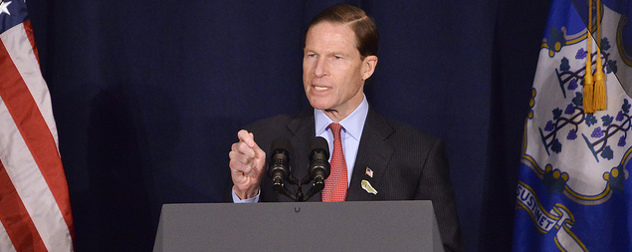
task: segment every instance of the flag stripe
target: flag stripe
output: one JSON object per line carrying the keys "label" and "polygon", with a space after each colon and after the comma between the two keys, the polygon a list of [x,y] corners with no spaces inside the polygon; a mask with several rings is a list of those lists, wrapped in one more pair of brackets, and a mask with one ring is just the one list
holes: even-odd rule
{"label": "flag stripe", "polygon": [[38,65],[40,64],[39,59],[38,50],[36,46],[34,35],[32,27],[30,20],[25,20],[27,21],[23,22],[24,29],[25,31],[31,46],[33,54],[37,61]]}
{"label": "flag stripe", "polygon": [[[11,242],[15,248],[20,251],[27,251],[32,248],[35,251],[46,251],[46,248],[41,238],[20,197],[14,187],[2,163],[0,163],[0,195],[2,195],[2,200],[0,200],[0,220],[5,228]],[[1,252],[6,248],[0,247]]]}
{"label": "flag stripe", "polygon": [[[57,148],[54,121],[51,113],[40,114],[40,111],[51,111],[48,91],[42,77],[25,30],[21,24],[0,35],[0,69],[4,69],[0,78],[0,94],[6,106],[6,111],[0,111],[0,120],[3,126],[0,138],[2,149],[0,155],[8,174],[33,221],[47,248],[52,251],[72,251],[72,220],[65,177]],[[44,108],[37,105],[42,103]]]}
{"label": "flag stripe", "polygon": [[0,36],[14,65],[27,87],[35,101],[35,105],[45,113],[41,113],[49,129],[49,131],[53,136],[56,147],[58,142],[55,121],[53,116],[50,95],[46,83],[41,74],[39,66],[37,63],[37,58],[33,51],[34,43],[27,33],[29,29],[21,23],[2,34]]}
{"label": "flag stripe", "polygon": [[13,252],[17,252],[10,239],[3,225],[0,225],[0,251]]}

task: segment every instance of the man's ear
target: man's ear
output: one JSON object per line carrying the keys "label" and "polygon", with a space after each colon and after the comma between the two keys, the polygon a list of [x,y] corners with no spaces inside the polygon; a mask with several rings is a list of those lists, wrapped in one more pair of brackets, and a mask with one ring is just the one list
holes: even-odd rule
{"label": "man's ear", "polygon": [[362,65],[362,70],[361,68],[362,74],[362,80],[366,80],[370,77],[371,77],[375,70],[378,60],[377,56],[371,55],[364,58]]}

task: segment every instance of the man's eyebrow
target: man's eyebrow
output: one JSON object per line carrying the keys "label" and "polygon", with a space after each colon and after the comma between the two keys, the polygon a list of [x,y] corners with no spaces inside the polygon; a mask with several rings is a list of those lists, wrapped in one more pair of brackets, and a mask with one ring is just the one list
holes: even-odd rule
{"label": "man's eyebrow", "polygon": [[334,52],[329,52],[328,55],[337,55],[346,56],[349,54],[342,51],[332,51]]}

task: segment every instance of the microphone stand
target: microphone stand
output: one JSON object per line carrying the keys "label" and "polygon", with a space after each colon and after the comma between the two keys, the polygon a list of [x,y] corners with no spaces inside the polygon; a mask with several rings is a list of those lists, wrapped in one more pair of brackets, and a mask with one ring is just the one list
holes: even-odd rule
{"label": "microphone stand", "polygon": [[[319,192],[324,188],[324,180],[320,179],[314,179],[314,181],[310,189],[307,193],[304,201],[306,201],[314,195]],[[306,180],[306,183],[309,182],[309,176],[307,176],[303,179]]]}
{"label": "microphone stand", "polygon": [[296,202],[304,202],[308,200],[317,193],[323,189],[325,184],[324,179],[315,179],[310,189],[307,194],[303,194],[303,186],[311,181],[309,174],[299,181],[297,178],[290,174],[288,177],[288,182],[291,184],[297,185],[297,192],[293,195],[290,190],[285,187],[285,184],[280,181],[273,181],[273,187],[276,192],[286,196]]}
{"label": "microphone stand", "polygon": [[[273,180],[273,188],[276,192],[284,195],[295,201],[299,201],[298,200],[297,196],[293,195],[290,190],[286,188],[281,178],[276,178],[278,179]],[[292,178],[296,179],[291,175],[290,175],[288,183],[289,182],[292,184],[294,184]]]}

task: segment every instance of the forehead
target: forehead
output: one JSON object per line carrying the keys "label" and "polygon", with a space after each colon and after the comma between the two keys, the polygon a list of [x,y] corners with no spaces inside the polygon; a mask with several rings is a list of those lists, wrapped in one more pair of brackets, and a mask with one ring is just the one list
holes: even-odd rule
{"label": "forehead", "polygon": [[349,25],[333,23],[324,21],[314,25],[309,29],[306,35],[305,48],[307,50],[325,50],[329,49],[344,50],[357,50],[355,33],[354,32]]}

